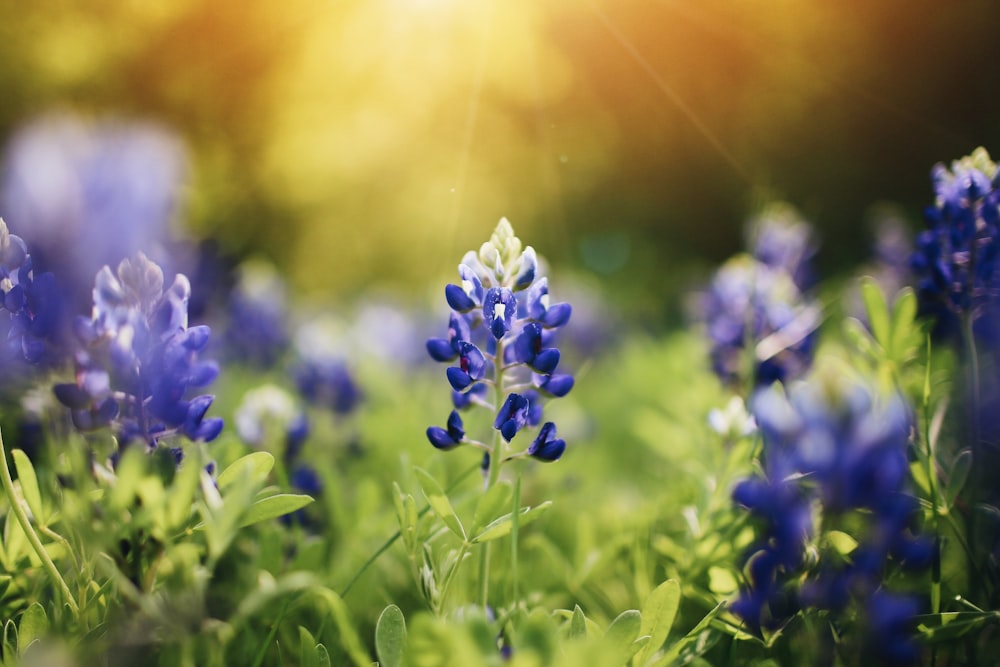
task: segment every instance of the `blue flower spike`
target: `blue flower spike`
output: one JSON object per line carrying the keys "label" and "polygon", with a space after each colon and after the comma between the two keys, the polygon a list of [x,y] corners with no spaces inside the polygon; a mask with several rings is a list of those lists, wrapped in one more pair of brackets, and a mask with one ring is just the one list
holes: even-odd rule
{"label": "blue flower spike", "polygon": [[185,275],[178,274],[169,288],[164,290],[163,269],[140,253],[121,262],[114,274],[107,265],[98,273],[95,282],[92,319],[79,321],[75,328],[81,347],[77,353],[75,382],[55,385],[55,397],[70,409],[74,424],[83,431],[111,426],[121,448],[136,440],[144,442],[147,448],[154,449],[164,440],[181,435],[193,441],[208,442],[218,437],[224,425],[222,419],[206,416],[214,399],[210,394],[187,398],[189,390],[207,386],[216,379],[220,367],[214,362],[200,360],[199,355],[208,345],[210,330],[207,326],[188,327],[188,302],[191,286]]}
{"label": "blue flower spike", "polygon": [[550,304],[548,280],[541,272],[542,263],[532,247],[523,245],[506,219],[501,219],[486,243],[464,255],[458,269],[460,281],[445,288],[445,299],[451,309],[447,337],[429,339],[425,345],[430,358],[450,365],[446,372],[455,411],[447,429],[432,425],[427,431],[428,440],[439,449],[452,449],[466,437],[458,411],[485,409],[493,413],[495,434],[492,445],[475,440],[464,440],[486,450],[486,478],[495,482],[498,466],[527,455],[542,461],[554,461],[562,455],[566,442],[556,437],[555,424],[545,423],[528,449],[515,454],[508,451],[509,442],[522,430],[538,428],[543,421],[544,401],[566,395],[573,388],[573,375],[555,372],[562,358],[556,342],[557,330],[568,322],[573,308],[567,303]]}

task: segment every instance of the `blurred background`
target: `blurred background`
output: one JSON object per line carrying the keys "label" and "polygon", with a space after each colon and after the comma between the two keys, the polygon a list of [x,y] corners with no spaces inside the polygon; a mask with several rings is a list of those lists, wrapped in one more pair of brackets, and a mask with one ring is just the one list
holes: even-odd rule
{"label": "blurred background", "polygon": [[94,254],[94,265],[118,261],[101,255],[105,239],[154,254],[153,241],[189,241],[233,262],[255,255],[278,265],[297,294],[348,300],[377,289],[436,300],[465,250],[479,246],[502,215],[559,270],[608,292],[626,313],[653,326],[669,324],[681,310],[676,296],[709,267],[743,247],[744,222],[770,200],[787,200],[819,228],[821,272],[832,274],[871,256],[873,213],[890,201],[914,229],[931,197],[929,169],[982,145],[1000,154],[998,5],[992,0],[937,3],[896,0],[337,0],[236,1],[42,0],[0,4],[0,140],[3,156],[0,215],[29,242],[46,234],[59,240],[54,251],[33,250],[37,262],[55,262],[61,253]]}

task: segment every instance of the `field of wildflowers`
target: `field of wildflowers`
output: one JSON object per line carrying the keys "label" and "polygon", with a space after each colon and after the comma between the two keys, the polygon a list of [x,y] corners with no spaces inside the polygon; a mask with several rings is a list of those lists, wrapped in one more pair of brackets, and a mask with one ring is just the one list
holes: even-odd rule
{"label": "field of wildflowers", "polygon": [[[363,303],[349,314],[295,301],[279,273],[262,260],[227,267],[139,235],[121,235],[101,250],[102,266],[75,263],[71,239],[43,224],[47,200],[25,192],[0,230],[4,340],[0,653],[4,665],[633,665],[989,665],[1000,642],[1000,508],[993,471],[999,463],[998,378],[1000,173],[985,149],[934,167],[923,229],[912,240],[888,228],[879,253],[855,278],[823,284],[812,267],[818,244],[809,223],[787,204],[768,205],[749,223],[746,251],[722,264],[689,302],[689,326],[657,337],[615,325],[614,306],[562,279],[504,218],[461,258],[439,301]],[[84,220],[118,210],[94,183],[78,213]],[[166,203],[142,200],[162,215]],[[36,270],[36,253],[51,270]]]}

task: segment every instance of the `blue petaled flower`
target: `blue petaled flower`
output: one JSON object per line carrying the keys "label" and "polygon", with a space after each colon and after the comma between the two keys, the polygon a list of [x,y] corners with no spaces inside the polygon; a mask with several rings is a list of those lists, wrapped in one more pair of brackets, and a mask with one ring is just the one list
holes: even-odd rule
{"label": "blue petaled flower", "polygon": [[448,419],[446,428],[432,426],[427,429],[427,437],[432,444],[439,449],[445,450],[449,450],[457,446],[463,441],[465,434],[463,423],[461,417],[457,411],[453,410]]}
{"label": "blue petaled flower", "polygon": [[272,266],[257,261],[245,263],[239,267],[237,284],[230,297],[228,305],[228,322],[223,336],[224,342],[222,348],[228,357],[263,368],[273,367],[289,347],[290,337],[287,326],[288,316],[286,310],[287,297],[284,284],[280,276]]}
{"label": "blue petaled flower", "polygon": [[[899,394],[878,395],[858,384],[844,381],[842,373],[832,370],[790,386],[787,394],[776,388],[757,393],[752,409],[764,441],[762,461],[766,475],[742,481],[733,492],[734,500],[760,520],[758,538],[748,555],[749,582],[732,608],[755,630],[780,624],[801,607],[841,614],[855,601],[860,609],[877,606],[889,562],[910,570],[928,567],[935,551],[932,542],[913,531],[914,518],[919,515],[919,504],[907,491],[909,466],[906,455],[913,418]],[[802,558],[814,535],[815,525],[846,527],[855,544],[848,559],[824,542],[812,545],[820,557],[807,560]],[[897,650],[902,652],[909,637],[899,633]]]}
{"label": "blue petaled flower", "polygon": [[979,147],[972,154],[952,163],[950,168],[939,163],[931,170],[936,198],[934,205],[925,209],[924,216],[929,228],[918,235],[910,264],[916,278],[921,313],[935,317],[937,333],[943,334],[955,329],[959,319],[967,317],[977,320],[989,310],[995,310],[1000,287],[997,238],[1000,231],[1000,180],[997,167],[985,149]]}
{"label": "blue petaled flower", "polygon": [[[428,339],[427,352],[436,361],[453,364],[446,371],[455,410],[447,428],[430,427],[426,435],[435,448],[450,449],[464,442],[498,454],[521,430],[542,424],[544,398],[565,396],[572,388],[574,381],[570,374],[556,372],[562,356],[555,342],[555,331],[568,322],[572,309],[568,303],[550,304],[547,279],[541,274],[538,258],[532,248],[524,247],[504,218],[479,250],[467,252],[458,268],[460,283],[446,286],[445,298],[451,310],[447,337]],[[458,411],[477,406],[492,411],[498,438],[494,447],[466,437]],[[500,463],[529,454],[540,460],[553,461],[561,456],[566,442],[555,437],[555,427],[550,421],[527,449],[512,456],[486,457]]]}
{"label": "blue petaled flower", "polygon": [[533,457],[542,461],[550,462],[558,460],[561,456],[565,449],[565,441],[556,437],[556,425],[552,422],[546,422],[542,427],[533,443],[528,448],[528,454]]}
{"label": "blue petaled flower", "polygon": [[506,441],[510,442],[517,433],[521,429],[527,424],[529,412],[529,404],[527,398],[515,393],[511,393],[507,397],[497,414],[494,423],[494,428],[500,431]]}
{"label": "blue petaled flower", "polygon": [[115,430],[120,447],[139,439],[152,449],[165,437],[179,434],[196,441],[210,441],[218,436],[223,426],[223,419],[206,416],[214,397],[207,394],[189,398],[190,390],[210,385],[219,373],[215,362],[201,361],[199,354],[207,345],[210,332],[207,326],[188,327],[187,308],[190,286],[185,276],[179,274],[167,290],[163,289],[163,273],[159,266],[140,254],[121,263],[114,275],[107,266],[99,272],[95,282],[93,317],[77,320],[76,331],[82,345],[76,356],[76,378],[74,383],[55,385],[56,398],[69,407],[76,427],[86,430],[110,425]]}
{"label": "blue petaled flower", "polygon": [[750,375],[758,385],[767,385],[775,381],[787,381],[801,376],[811,364],[820,317],[819,309],[804,298],[792,278],[783,268],[769,266],[747,255],[741,255],[731,259],[719,269],[703,297],[701,313],[712,345],[710,353],[714,372],[725,381],[733,384]]}
{"label": "blue petaled flower", "polygon": [[23,239],[10,233],[5,222],[0,219],[0,306],[10,314],[10,324],[7,333],[7,345],[12,356],[21,358],[30,363],[50,362],[55,363],[63,361],[65,351],[60,343],[63,326],[63,313],[62,294],[52,273],[34,274],[31,256]]}
{"label": "blue petaled flower", "polygon": [[461,342],[458,347],[459,351],[459,366],[447,368],[447,377],[453,388],[457,391],[462,391],[485,376],[486,368],[486,360],[483,354],[476,345],[466,342]]}
{"label": "blue petaled flower", "polygon": [[169,129],[147,122],[126,122],[119,119],[90,122],[71,114],[51,114],[33,121],[14,133],[5,154],[0,187],[0,209],[19,226],[39,265],[53,271],[67,298],[67,313],[77,313],[90,304],[89,287],[97,270],[140,252],[162,259],[160,251],[168,241],[170,224],[181,202],[188,161],[181,141]]}

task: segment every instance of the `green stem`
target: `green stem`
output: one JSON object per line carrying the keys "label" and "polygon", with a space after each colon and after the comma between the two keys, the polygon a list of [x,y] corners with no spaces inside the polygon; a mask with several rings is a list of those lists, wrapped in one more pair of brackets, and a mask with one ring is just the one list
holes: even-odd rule
{"label": "green stem", "polygon": [[969,401],[970,433],[972,456],[971,487],[968,494],[971,508],[966,517],[968,568],[970,574],[978,570],[978,543],[976,527],[977,520],[974,505],[982,488],[983,474],[986,464],[982,457],[983,449],[980,439],[979,419],[980,401],[980,375],[974,329],[974,318],[971,312],[965,312],[962,318],[962,332],[965,349],[968,359],[971,397]]}
{"label": "green stem", "polygon": [[36,532],[32,526],[26,512],[16,496],[3,441],[0,433],[0,476],[10,507],[36,555],[38,556],[53,582],[60,590],[65,600],[75,617],[79,616],[79,608],[68,586],[54,563],[49,556]]}
{"label": "green stem", "polygon": [[[361,567],[353,576],[348,583],[340,593],[340,597],[344,598],[370,566],[402,536],[401,530],[397,530],[393,535],[389,537]],[[474,472],[480,469],[481,465],[478,463],[469,468],[456,478],[454,482],[446,489],[446,494],[450,493],[455,489],[467,478]],[[431,508],[429,504],[423,507],[418,513],[418,518],[423,517]]]}
{"label": "green stem", "polygon": [[[480,545],[478,576],[479,574],[479,604],[486,610],[488,603],[490,556],[490,541]],[[499,471],[502,463],[503,447],[503,440],[500,432],[495,430],[492,450],[490,457],[485,491],[489,491],[499,479]],[[502,363],[504,346],[502,340],[497,340],[494,362],[494,367],[498,369],[494,385],[494,405],[501,409],[505,401]]]}

